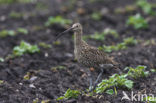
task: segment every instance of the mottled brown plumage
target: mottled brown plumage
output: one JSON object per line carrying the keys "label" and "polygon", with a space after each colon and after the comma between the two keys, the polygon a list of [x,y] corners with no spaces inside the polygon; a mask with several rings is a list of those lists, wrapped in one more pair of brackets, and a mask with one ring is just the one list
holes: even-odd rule
{"label": "mottled brown plumage", "polygon": [[111,58],[109,58],[105,52],[101,51],[94,47],[89,45],[84,41],[82,39],[82,27],[80,23],[75,23],[71,28],[60,34],[59,34],[57,38],[58,38],[66,32],[70,31],[68,30],[73,30],[74,32],[74,51],[75,57],[78,61],[81,64],[86,67],[91,68],[100,69],[102,71],[99,75],[97,79],[94,84],[94,86],[92,86],[92,79],[91,77],[90,84],[91,90],[94,90],[97,84],[99,79],[101,76],[103,72],[103,69],[109,69],[113,67],[118,63],[114,62]]}
{"label": "mottled brown plumage", "polygon": [[87,44],[86,42],[82,40],[82,29],[81,24],[77,23],[75,24],[74,24],[72,28],[76,28],[78,29],[74,29],[74,52],[75,56],[79,63],[85,66],[90,68],[91,67],[97,68],[102,64],[116,64],[116,62],[114,62],[111,58],[110,59],[106,53],[100,50],[99,50],[96,48]]}

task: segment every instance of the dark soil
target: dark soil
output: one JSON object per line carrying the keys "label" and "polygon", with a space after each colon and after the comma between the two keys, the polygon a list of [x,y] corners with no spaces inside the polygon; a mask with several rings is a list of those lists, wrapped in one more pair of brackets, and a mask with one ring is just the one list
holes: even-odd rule
{"label": "dark soil", "polygon": [[[99,32],[108,27],[117,30],[120,35],[120,39],[115,39],[109,35],[105,41],[88,40],[87,42],[91,45],[98,47],[104,44],[108,45],[115,44],[121,42],[124,38],[132,36],[137,39],[145,41],[146,40],[156,40],[156,21],[155,17],[152,17],[149,22],[149,29],[143,30],[135,30],[134,28],[125,26],[125,23],[129,15],[135,14],[141,10],[139,10],[129,13],[119,14],[115,14],[114,10],[119,7],[123,7],[130,4],[134,4],[135,0],[105,0],[100,2],[90,3],[86,0],[81,0],[71,6],[70,7],[68,1],[58,0],[47,0],[41,2],[48,6],[46,6],[42,9],[36,8],[37,3],[22,4],[0,5],[0,30],[6,29],[10,29],[15,30],[19,27],[23,27],[29,29],[29,35],[24,35],[20,34],[14,37],[9,36],[4,38],[0,38],[0,57],[5,57],[12,52],[13,47],[19,44],[21,40],[27,41],[32,44],[38,44],[39,42],[43,42],[51,44],[57,34],[65,30],[65,28],[60,25],[56,25],[49,27],[44,27],[44,24],[47,20],[49,16],[63,15],[63,17],[71,19],[75,22],[79,22],[83,25],[84,29],[84,35],[92,34],[96,31],[100,31]],[[88,68],[81,67],[78,63],[74,61],[73,50],[74,48],[71,33],[65,36],[60,39],[62,45],[53,45],[51,49],[45,49],[41,47],[41,52],[33,54],[26,54],[20,57],[8,60],[0,64],[0,80],[4,80],[4,83],[0,85],[0,103],[31,103],[36,97],[40,101],[49,99],[51,103],[56,103],[56,99],[60,96],[62,96],[68,88],[74,89],[85,90],[89,87],[88,72]],[[126,66],[130,66],[135,67],[139,65],[146,65],[149,72],[151,68],[156,68],[156,45],[143,45],[143,43],[140,43],[135,46],[130,47],[126,50],[119,51],[110,53],[110,56],[114,57],[115,60],[121,64],[120,69],[123,70]],[[133,103],[130,101],[121,101],[122,95],[123,97],[122,90],[131,95],[131,91],[125,89],[117,88],[118,94],[117,96],[112,96],[105,93],[94,97],[81,96],[77,99],[72,99],[61,102],[66,103]],[[138,92],[150,94],[151,93],[156,95],[156,73],[151,73],[151,75],[145,78],[141,78],[137,80],[134,80],[135,84],[134,85],[133,91]],[[98,21],[92,20],[89,16],[92,12],[101,10],[103,9],[108,10],[107,14],[103,15],[102,20]],[[14,11],[26,14],[26,17],[22,18],[10,18],[9,15],[13,11]],[[34,81],[22,79],[29,71],[32,75],[38,77]],[[51,70],[52,67],[59,66],[57,65],[62,65],[67,68],[64,70],[57,70],[55,71]],[[108,77],[117,71],[112,71],[103,74],[103,79]],[[84,10],[84,13],[79,13],[76,11],[80,8]],[[96,71],[94,77],[96,78],[98,74]],[[145,17],[149,17],[146,14]]]}

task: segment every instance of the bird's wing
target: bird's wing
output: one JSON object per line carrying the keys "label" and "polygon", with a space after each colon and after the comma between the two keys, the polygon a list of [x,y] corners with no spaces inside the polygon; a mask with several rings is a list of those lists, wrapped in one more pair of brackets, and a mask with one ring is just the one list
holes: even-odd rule
{"label": "bird's wing", "polygon": [[114,61],[110,59],[105,52],[102,51],[97,49],[97,48],[89,46],[85,47],[87,48],[83,48],[85,49],[81,51],[85,52],[82,54],[85,54],[88,58],[89,59],[93,59],[91,60],[98,64],[108,64],[108,63],[112,64],[113,62]]}

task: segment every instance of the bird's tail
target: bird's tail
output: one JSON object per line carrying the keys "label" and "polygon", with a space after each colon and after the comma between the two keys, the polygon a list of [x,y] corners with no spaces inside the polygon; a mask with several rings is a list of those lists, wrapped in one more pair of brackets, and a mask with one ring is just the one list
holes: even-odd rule
{"label": "bird's tail", "polygon": [[120,67],[120,63],[119,63],[115,61],[111,58],[109,58],[110,63],[113,64],[113,68],[116,69],[120,74],[121,72]]}

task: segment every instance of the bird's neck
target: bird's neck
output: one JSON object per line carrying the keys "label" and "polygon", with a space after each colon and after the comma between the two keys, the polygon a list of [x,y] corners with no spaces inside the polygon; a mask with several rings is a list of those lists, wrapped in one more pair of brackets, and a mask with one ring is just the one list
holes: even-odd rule
{"label": "bird's neck", "polygon": [[81,45],[82,41],[82,30],[80,31],[75,31],[74,34],[75,37],[74,38],[75,47],[77,47]]}

